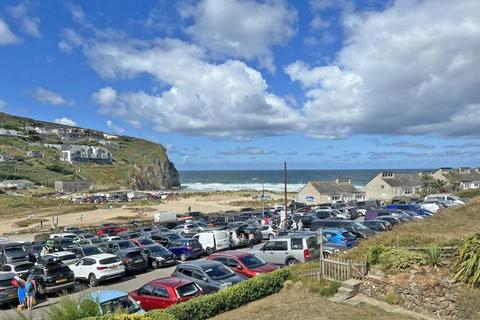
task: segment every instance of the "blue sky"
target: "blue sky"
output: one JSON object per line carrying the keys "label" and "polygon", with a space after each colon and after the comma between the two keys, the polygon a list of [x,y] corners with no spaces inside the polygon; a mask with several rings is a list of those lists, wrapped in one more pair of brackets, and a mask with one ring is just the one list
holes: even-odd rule
{"label": "blue sky", "polygon": [[139,137],[158,142],[167,147],[170,158],[179,169],[280,169],[284,160],[292,168],[303,169],[342,168],[432,168],[442,166],[478,166],[480,158],[480,63],[480,1],[406,0],[402,1],[346,0],[278,1],[271,0],[129,1],[7,1],[0,3],[0,109],[8,113]]}

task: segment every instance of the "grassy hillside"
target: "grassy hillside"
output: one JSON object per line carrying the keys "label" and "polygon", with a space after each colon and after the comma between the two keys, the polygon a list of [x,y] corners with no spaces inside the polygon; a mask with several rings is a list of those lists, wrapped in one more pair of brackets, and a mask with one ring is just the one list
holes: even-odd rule
{"label": "grassy hillside", "polygon": [[[115,140],[119,147],[107,147],[113,154],[113,165],[87,164],[71,164],[59,161],[60,150],[43,147],[43,143],[62,144],[61,140],[56,137],[45,138],[30,132],[27,137],[18,137],[0,136],[0,154],[9,156],[16,159],[16,164],[0,164],[0,180],[7,179],[29,179],[37,184],[52,187],[55,180],[72,180],[85,178],[93,182],[96,189],[116,189],[129,187],[130,180],[134,165],[151,165],[155,159],[165,163],[168,159],[165,148],[159,144],[139,139],[122,136]],[[0,112],[0,127],[9,128],[25,133],[24,126],[35,126],[47,128],[53,128],[66,127],[61,125],[8,115]],[[36,159],[27,157],[27,151],[37,150],[42,152],[44,156]],[[82,141],[74,144],[98,145],[97,141]]]}

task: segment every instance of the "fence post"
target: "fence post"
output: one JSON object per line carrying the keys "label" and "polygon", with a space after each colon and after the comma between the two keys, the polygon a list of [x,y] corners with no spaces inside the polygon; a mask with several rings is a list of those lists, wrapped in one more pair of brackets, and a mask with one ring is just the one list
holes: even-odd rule
{"label": "fence post", "polygon": [[348,273],[347,275],[348,279],[352,278],[352,260],[348,260]]}
{"label": "fence post", "polygon": [[323,261],[323,227],[321,227],[320,230],[321,239],[320,244],[320,274],[322,278],[324,276]]}

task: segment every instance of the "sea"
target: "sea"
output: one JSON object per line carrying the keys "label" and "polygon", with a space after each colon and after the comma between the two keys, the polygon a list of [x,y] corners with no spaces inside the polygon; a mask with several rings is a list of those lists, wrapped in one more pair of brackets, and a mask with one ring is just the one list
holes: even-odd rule
{"label": "sea", "polygon": [[[194,171],[180,171],[180,177],[181,185],[184,190],[198,192],[219,191],[262,190],[262,183],[265,190],[272,191],[283,192],[284,188],[284,172],[281,170],[214,170],[204,171],[196,170]],[[334,180],[338,177],[350,177],[353,185],[360,189],[377,174],[386,169],[346,169],[342,170],[287,170],[287,190],[290,192],[297,192],[309,181],[321,181]],[[395,169],[394,172],[405,173],[417,173],[423,169]]]}

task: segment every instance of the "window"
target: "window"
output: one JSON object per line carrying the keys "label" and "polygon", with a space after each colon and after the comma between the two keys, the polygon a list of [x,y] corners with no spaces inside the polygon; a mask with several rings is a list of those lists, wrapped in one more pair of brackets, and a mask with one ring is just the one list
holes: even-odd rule
{"label": "window", "polygon": [[197,287],[194,283],[191,283],[187,284],[176,289],[180,297],[185,297],[194,295],[199,292],[198,288]]}
{"label": "window", "polygon": [[288,250],[288,246],[287,241],[277,241],[275,247],[274,251],[275,250],[278,251],[284,251]]}
{"label": "window", "polygon": [[335,196],[331,196],[331,200],[333,201],[337,201],[341,199],[341,197],[337,195]]}
{"label": "window", "polygon": [[1,271],[8,272],[12,270],[10,266],[6,265],[5,265],[1,267],[0,270]]}
{"label": "window", "polygon": [[405,195],[409,195],[413,194],[413,189],[409,188],[410,189],[405,189],[404,191]]}
{"label": "window", "polygon": [[393,172],[383,172],[382,175],[383,178],[392,178],[394,176]]}
{"label": "window", "polygon": [[147,284],[146,284],[138,290],[138,294],[143,295],[153,295],[153,292],[155,287],[153,285]]}
{"label": "window", "polygon": [[192,277],[193,276],[192,274],[192,270],[186,269],[187,268],[183,268],[178,271],[188,277]]}
{"label": "window", "polygon": [[95,260],[87,258],[88,259],[83,259],[83,265],[85,266],[94,265],[96,263]]}
{"label": "window", "polygon": [[303,248],[303,242],[302,238],[292,238],[291,241],[291,246],[292,250],[302,250]]}
{"label": "window", "polygon": [[238,261],[235,261],[237,260],[231,258],[227,258],[226,261],[226,265],[229,267],[237,267],[239,265]]}
{"label": "window", "polygon": [[199,271],[192,271],[192,275],[194,279],[201,280],[203,281],[204,276],[205,278],[204,274]]}
{"label": "window", "polygon": [[275,243],[277,242],[270,241],[268,242],[264,245],[263,250],[271,251],[276,249],[274,249],[275,247]]}
{"label": "window", "polygon": [[163,287],[159,286],[155,286],[153,291],[153,295],[157,297],[165,298],[169,298],[169,295],[167,289]]}
{"label": "window", "polygon": [[339,227],[339,223],[334,221],[325,221],[325,224],[324,222],[325,227],[334,228],[335,228]]}

